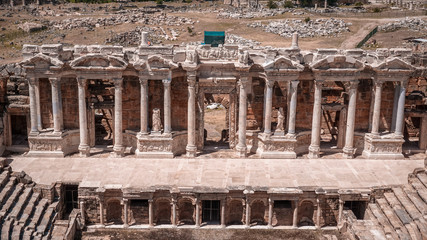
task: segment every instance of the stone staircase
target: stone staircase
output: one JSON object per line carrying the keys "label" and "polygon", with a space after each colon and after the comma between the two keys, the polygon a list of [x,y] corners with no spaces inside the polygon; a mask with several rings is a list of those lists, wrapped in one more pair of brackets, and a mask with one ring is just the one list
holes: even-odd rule
{"label": "stone staircase", "polygon": [[367,210],[365,214],[365,220],[357,220],[352,218],[347,211],[345,215],[350,232],[354,239],[387,239],[418,240],[427,239],[427,176],[426,169],[415,169],[413,173],[409,174],[408,180],[408,184],[398,187],[393,187],[385,190],[383,194],[375,197],[375,201],[368,204]]}
{"label": "stone staircase", "polygon": [[18,173],[12,172],[10,166],[0,167],[0,239],[5,240],[30,239],[49,239],[53,228],[53,223],[57,216],[58,202],[49,203],[48,199],[42,198],[42,194],[38,192],[32,180],[24,173]]}

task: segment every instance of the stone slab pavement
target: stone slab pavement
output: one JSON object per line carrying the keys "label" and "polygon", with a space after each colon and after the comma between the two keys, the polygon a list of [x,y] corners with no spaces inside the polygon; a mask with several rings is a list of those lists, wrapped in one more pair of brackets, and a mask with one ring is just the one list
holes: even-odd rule
{"label": "stone slab pavement", "polygon": [[68,182],[80,182],[85,185],[96,186],[116,185],[125,188],[131,187],[142,188],[157,186],[185,187],[240,188],[247,186],[256,187],[272,187],[276,188],[313,186],[338,188],[343,189],[367,188],[377,186],[407,184],[407,177],[415,168],[424,167],[424,160],[378,160],[356,159],[217,159],[189,158],[169,159],[108,158],[80,158],[76,157],[58,158],[40,158],[16,157],[11,159],[11,164],[13,171],[24,171],[32,177],[33,181],[40,184],[50,184],[57,181]]}

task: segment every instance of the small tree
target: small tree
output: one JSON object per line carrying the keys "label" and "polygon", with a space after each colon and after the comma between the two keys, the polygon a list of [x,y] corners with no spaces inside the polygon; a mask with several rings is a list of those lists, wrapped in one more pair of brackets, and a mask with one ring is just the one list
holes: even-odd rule
{"label": "small tree", "polygon": [[156,0],[156,4],[159,5],[163,5],[163,0]]}
{"label": "small tree", "polygon": [[307,23],[311,20],[310,17],[306,17],[304,20],[305,23]]}
{"label": "small tree", "polygon": [[286,8],[293,8],[294,6],[292,2],[293,1],[285,1],[284,6]]}
{"label": "small tree", "polygon": [[269,0],[267,4],[267,7],[271,9],[276,9],[278,7],[276,2],[273,0]]}

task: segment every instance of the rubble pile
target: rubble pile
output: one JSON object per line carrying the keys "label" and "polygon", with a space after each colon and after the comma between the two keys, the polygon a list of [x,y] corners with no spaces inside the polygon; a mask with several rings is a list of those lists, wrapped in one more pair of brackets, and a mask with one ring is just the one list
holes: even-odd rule
{"label": "rubble pile", "polygon": [[315,37],[320,36],[337,36],[341,33],[350,31],[348,26],[351,26],[351,23],[347,23],[340,19],[328,18],[330,19],[321,19],[311,20],[307,22],[300,20],[290,20],[272,21],[267,24],[260,22],[249,23],[247,27],[258,28],[262,28],[266,32],[277,34],[283,37],[290,38],[294,32],[297,32],[301,38]]}
{"label": "rubble pile", "polygon": [[67,29],[84,28],[89,31],[97,27],[110,26],[117,25],[125,23],[141,23],[147,25],[159,25],[176,26],[180,26],[184,24],[192,25],[195,23],[192,19],[184,17],[179,17],[167,15],[166,13],[156,14],[147,14],[143,12],[131,10],[125,10],[123,11],[119,11],[118,13],[108,17],[103,17],[95,18],[91,17],[77,18],[72,18],[61,20],[55,20],[50,22],[50,24],[53,28],[61,30]]}
{"label": "rubble pile", "polygon": [[291,12],[295,10],[291,9],[266,9],[262,8],[256,9],[247,9],[241,8],[243,9],[236,9],[232,10],[228,9],[223,9],[223,11],[219,11],[217,18],[222,19],[248,19],[264,17],[270,17],[283,14],[287,12]]}
{"label": "rubble pile", "polygon": [[397,30],[401,28],[407,28],[416,31],[426,31],[427,29],[427,22],[419,18],[407,18],[403,19],[397,20],[394,22],[389,23],[379,26],[378,29],[380,31],[393,31]]}
{"label": "rubble pile", "polygon": [[226,34],[225,39],[225,43],[228,44],[238,45],[245,46],[255,46],[260,45],[260,42],[254,40],[246,39],[237,35],[231,34]]}
{"label": "rubble pile", "polygon": [[[163,40],[170,40],[174,41],[178,38],[180,30],[178,29],[174,29],[168,28],[165,30],[163,27],[150,27],[144,26],[146,27],[136,27],[134,30],[118,34],[114,34],[109,38],[106,39],[106,43],[111,44],[115,44],[127,47],[130,46],[138,46],[140,42],[141,32],[142,31],[148,32],[150,37],[149,41],[153,44],[157,44],[162,43]],[[168,34],[166,30],[170,32],[170,34]]]}

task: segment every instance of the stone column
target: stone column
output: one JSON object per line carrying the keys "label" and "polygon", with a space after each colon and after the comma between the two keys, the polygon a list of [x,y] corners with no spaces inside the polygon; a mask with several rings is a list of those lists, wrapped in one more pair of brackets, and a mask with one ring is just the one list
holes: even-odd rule
{"label": "stone column", "polygon": [[99,204],[100,212],[99,211],[100,217],[100,224],[103,225],[104,225],[104,209],[102,200],[99,200]]}
{"label": "stone column", "polygon": [[225,218],[225,212],[226,200],[224,199],[222,200],[221,201],[221,227],[224,228],[226,227]]}
{"label": "stone column", "polygon": [[122,96],[123,82],[123,78],[115,78],[113,80],[115,88],[114,105],[114,146],[113,148],[114,154],[112,154],[116,157],[122,157],[124,154],[123,138],[122,123]]}
{"label": "stone column", "polygon": [[406,88],[406,82],[402,81],[400,86],[400,90],[399,94],[398,103],[396,114],[396,122],[395,135],[398,136],[402,136],[403,138],[404,117],[405,106]]}
{"label": "stone column", "polygon": [[314,102],[313,111],[312,130],[311,139],[311,143],[309,147],[309,152],[308,157],[311,158],[319,158],[320,146],[320,141],[321,121],[321,117],[322,111],[321,107],[322,95],[322,87],[323,81],[321,81],[315,80],[314,85],[315,85]]}
{"label": "stone column", "polygon": [[52,99],[52,103],[54,130],[54,134],[61,134],[62,128],[61,130],[62,122],[61,115],[62,109],[60,109],[60,100],[61,102],[60,95],[60,87],[59,89],[60,83],[60,78],[49,78],[50,83],[51,85]]}
{"label": "stone column", "polygon": [[153,221],[153,199],[149,199],[148,201],[149,213],[149,227],[153,227],[154,226]]}
{"label": "stone column", "polygon": [[372,128],[371,133],[377,135],[379,134],[380,114],[381,110],[381,102],[382,88],[383,82],[378,80],[376,81],[375,82],[375,98],[373,114],[372,119]]}
{"label": "stone column", "polygon": [[268,200],[269,205],[269,209],[268,213],[269,211],[268,220],[268,228],[272,228],[273,227],[272,224],[273,211],[274,199],[273,201],[270,197]]}
{"label": "stone column", "polygon": [[38,123],[37,108],[36,91],[36,87],[38,80],[37,78],[28,78],[29,93],[30,101],[30,117],[31,129],[30,134],[38,134]]}
{"label": "stone column", "polygon": [[321,227],[320,221],[321,213],[320,199],[317,199],[317,204],[316,219],[316,228],[320,229]]}
{"label": "stone column", "polygon": [[396,120],[398,104],[399,97],[400,91],[400,86],[396,81],[394,84],[395,87],[394,92],[394,97],[392,118],[391,128],[390,131],[393,132],[395,131],[396,127]]}
{"label": "stone column", "polygon": [[297,32],[294,32],[292,36],[292,43],[291,48],[294,49],[299,49],[298,38],[299,36]]}
{"label": "stone column", "polygon": [[188,140],[186,148],[186,153],[187,157],[195,157],[197,149],[196,144],[196,121],[195,110],[196,112],[195,106],[196,92],[195,94],[196,76],[195,74],[193,75],[189,75],[187,76],[188,86],[188,120],[187,118],[188,124],[188,130],[187,128],[188,136]]}
{"label": "stone column", "polygon": [[298,219],[298,200],[294,200],[294,206],[293,219],[293,223],[292,227],[294,228],[298,228],[298,221],[297,223]]}
{"label": "stone column", "polygon": [[164,92],[164,134],[170,134],[171,132],[171,95],[170,91],[171,79],[165,79],[163,80]]}
{"label": "stone column", "polygon": [[348,95],[349,93],[349,99],[347,117],[346,136],[345,141],[345,145],[343,149],[343,156],[346,158],[353,158],[354,152],[354,133],[355,121],[356,107],[357,93],[357,89],[359,81],[351,81],[349,84]]}
{"label": "stone column", "polygon": [[42,124],[41,112],[40,99],[40,90],[39,81],[38,78],[35,84],[35,97],[36,101],[37,117],[37,127],[40,132],[43,129]]}
{"label": "stone column", "polygon": [[80,143],[78,148],[81,156],[89,157],[90,153],[90,149],[88,139],[88,130],[87,119],[86,94],[87,80],[82,78],[77,78],[78,84],[78,91],[79,113],[79,119],[80,139]]}
{"label": "stone column", "polygon": [[273,91],[274,81],[266,81],[266,85],[265,86],[266,90],[266,94],[264,98],[264,103],[265,101],[264,107],[265,105],[264,116],[264,134],[266,135],[270,135],[271,133],[271,125],[272,105],[272,101]]}
{"label": "stone column", "polygon": [[128,199],[123,199],[124,215],[124,225],[122,225],[126,228],[129,227],[128,214]]}
{"label": "stone column", "polygon": [[338,225],[339,227],[342,223],[342,216],[344,204],[344,201],[340,199],[339,200],[339,210],[338,221]]}
{"label": "stone column", "polygon": [[86,217],[85,212],[85,202],[82,200],[81,199],[79,203],[80,207],[80,212],[83,226],[84,224],[85,226],[85,221]]}
{"label": "stone column", "polygon": [[200,205],[199,207],[200,202],[199,199],[196,198],[195,205],[196,205],[195,207],[196,215],[195,224],[196,228],[200,227]]}
{"label": "stone column", "polygon": [[245,222],[246,228],[249,228],[250,226],[250,203],[248,199],[246,199],[246,211]]}
{"label": "stone column", "polygon": [[140,87],[141,91],[140,92],[140,126],[141,129],[140,132],[141,135],[147,135],[148,133],[148,80],[144,78],[140,77],[139,79],[140,83]]}
{"label": "stone column", "polygon": [[298,80],[294,80],[296,81],[291,81],[290,86],[290,97],[291,95],[290,102],[289,114],[288,123],[288,134],[291,135],[295,135],[296,116],[297,106],[297,89],[299,82]]}
{"label": "stone column", "polygon": [[246,87],[247,83],[247,78],[241,78],[238,83],[240,88],[239,97],[239,120],[238,139],[238,143],[236,147],[237,153],[239,157],[246,157],[247,148],[246,143],[246,128],[247,122],[246,124],[247,114],[247,95],[245,87]]}
{"label": "stone column", "polygon": [[172,200],[172,219],[171,223],[172,221],[172,226],[175,227],[177,226],[176,219],[176,205],[177,201],[175,197],[173,197]]}

